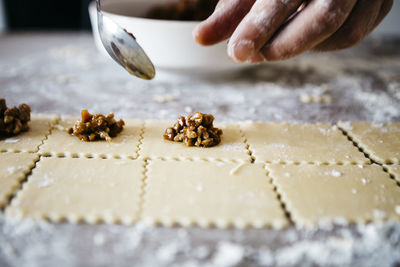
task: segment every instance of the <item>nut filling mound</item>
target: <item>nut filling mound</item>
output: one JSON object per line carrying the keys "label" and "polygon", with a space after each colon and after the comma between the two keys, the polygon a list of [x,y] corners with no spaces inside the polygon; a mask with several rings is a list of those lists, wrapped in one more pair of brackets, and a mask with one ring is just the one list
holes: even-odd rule
{"label": "nut filling mound", "polygon": [[74,136],[76,136],[83,141],[93,141],[102,140],[111,141],[113,136],[114,138],[122,131],[125,124],[123,120],[115,121],[113,112],[106,116],[99,114],[92,115],[86,110],[82,110],[81,115],[81,120],[76,122],[74,126],[68,129],[68,133]]}
{"label": "nut filling mound", "polygon": [[21,104],[17,107],[7,108],[6,102],[3,97],[0,101],[0,136],[13,136],[25,131],[28,131],[29,127],[28,123],[30,120],[30,116],[31,108],[26,104]]}
{"label": "nut filling mound", "polygon": [[214,119],[213,115],[209,114],[204,114],[197,112],[194,115],[185,117],[181,116],[177,121],[172,127],[166,129],[164,135],[164,139],[177,142],[184,142],[188,146],[207,147],[211,147],[219,144],[221,141],[222,130],[214,127],[213,124]]}

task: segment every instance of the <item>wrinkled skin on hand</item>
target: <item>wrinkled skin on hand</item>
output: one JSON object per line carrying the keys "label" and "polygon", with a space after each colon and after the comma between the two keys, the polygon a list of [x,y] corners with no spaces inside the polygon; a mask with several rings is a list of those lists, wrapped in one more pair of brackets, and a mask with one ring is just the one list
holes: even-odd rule
{"label": "wrinkled skin on hand", "polygon": [[393,4],[393,0],[311,0],[307,1],[301,0],[220,0],[213,14],[194,29],[193,34],[196,41],[203,45],[210,45],[220,42],[229,38],[228,47],[228,54],[235,62],[244,62],[255,63],[288,59],[308,50],[321,51],[332,51],[346,48],[356,45],[362,40],[380,23],[390,10]]}

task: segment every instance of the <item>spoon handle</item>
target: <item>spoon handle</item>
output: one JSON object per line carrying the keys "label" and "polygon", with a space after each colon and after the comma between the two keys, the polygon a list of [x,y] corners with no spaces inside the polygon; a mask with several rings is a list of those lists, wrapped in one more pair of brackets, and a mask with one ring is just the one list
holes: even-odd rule
{"label": "spoon handle", "polygon": [[96,0],[97,11],[100,12],[101,12],[101,5],[100,0]]}

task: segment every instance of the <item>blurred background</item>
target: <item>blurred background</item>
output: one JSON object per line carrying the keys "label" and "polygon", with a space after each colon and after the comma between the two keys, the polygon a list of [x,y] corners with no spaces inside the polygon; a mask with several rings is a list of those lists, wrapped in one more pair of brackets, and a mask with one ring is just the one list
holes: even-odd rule
{"label": "blurred background", "polygon": [[[90,30],[90,22],[88,12],[88,6],[91,0],[73,0],[65,1],[43,0],[39,1],[25,0],[0,0],[0,32],[11,31],[38,30]],[[374,33],[391,34],[400,34],[400,1],[396,0],[390,14],[386,17],[384,21]]]}

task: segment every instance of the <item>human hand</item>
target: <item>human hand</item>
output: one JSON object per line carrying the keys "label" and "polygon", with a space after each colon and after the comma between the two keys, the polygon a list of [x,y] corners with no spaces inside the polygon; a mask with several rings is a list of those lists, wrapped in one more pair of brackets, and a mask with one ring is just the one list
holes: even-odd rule
{"label": "human hand", "polygon": [[308,50],[321,51],[329,51],[347,48],[355,45],[363,39],[380,23],[390,10],[394,0],[260,0],[220,0],[213,14],[199,25],[193,32],[195,40],[202,45],[211,45],[229,38],[228,47],[228,54],[234,61],[256,63],[261,62],[288,59]]}

